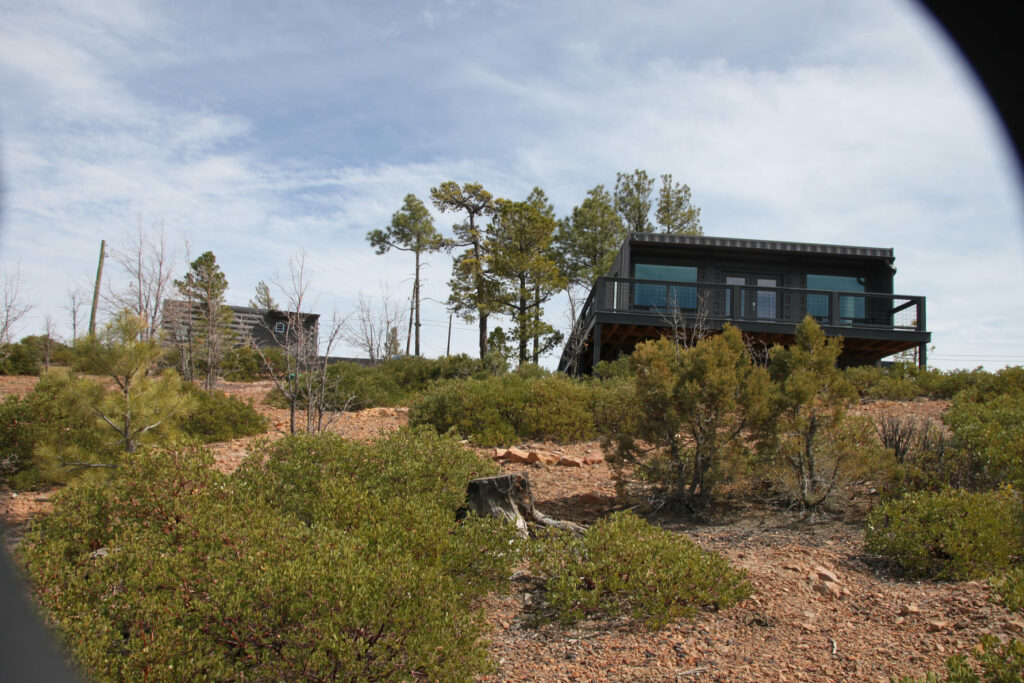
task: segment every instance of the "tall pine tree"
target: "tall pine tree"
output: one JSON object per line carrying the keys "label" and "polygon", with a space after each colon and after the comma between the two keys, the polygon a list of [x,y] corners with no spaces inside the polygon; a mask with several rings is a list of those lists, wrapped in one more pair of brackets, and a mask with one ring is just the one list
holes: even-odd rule
{"label": "tall pine tree", "polygon": [[460,185],[453,181],[446,181],[439,186],[431,189],[431,199],[438,211],[463,213],[466,220],[453,226],[454,238],[445,243],[449,249],[466,248],[453,259],[452,277],[449,282],[450,292],[448,304],[450,309],[468,322],[479,321],[479,350],[481,359],[487,355],[487,336],[488,317],[497,304],[497,287],[486,271],[486,231],[481,221],[495,212],[495,201],[493,196],[478,183],[467,183]]}
{"label": "tall pine tree", "polygon": [[421,280],[421,255],[438,251],[443,245],[443,240],[435,228],[433,220],[424,204],[413,194],[408,194],[405,198],[402,208],[393,214],[390,225],[383,230],[377,229],[367,233],[367,238],[378,254],[383,254],[392,249],[414,253],[415,260],[412,301],[410,312],[410,321],[415,320],[415,356],[421,356],[421,340],[420,331],[421,325],[420,302]]}

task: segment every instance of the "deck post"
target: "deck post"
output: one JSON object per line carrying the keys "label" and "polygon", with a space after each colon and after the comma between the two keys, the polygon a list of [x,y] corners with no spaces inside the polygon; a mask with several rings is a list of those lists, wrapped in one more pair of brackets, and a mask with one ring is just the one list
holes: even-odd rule
{"label": "deck post", "polygon": [[591,369],[592,370],[601,359],[601,339],[602,325],[599,323],[595,323],[594,327],[593,350],[593,355]]}

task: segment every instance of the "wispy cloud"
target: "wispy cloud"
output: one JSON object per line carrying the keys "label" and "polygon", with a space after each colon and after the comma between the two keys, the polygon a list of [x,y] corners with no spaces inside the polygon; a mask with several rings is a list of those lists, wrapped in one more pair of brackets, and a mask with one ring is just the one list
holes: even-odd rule
{"label": "wispy cloud", "polygon": [[[5,181],[2,263],[20,261],[38,311],[55,313],[70,283],[90,279],[100,238],[117,241],[138,217],[162,218],[177,242],[217,253],[239,302],[247,301],[256,282],[284,269],[296,248],[308,250],[322,307],[347,306],[385,280],[403,297],[411,267],[398,256],[375,257],[363,238],[369,229],[384,226],[409,191],[423,197],[442,180],[479,181],[497,195],[520,197],[539,184],[564,215],[596,184],[613,185],[616,171],[645,168],[691,185],[708,234],[894,246],[901,292],[927,294],[937,347],[966,343],[965,319],[991,337],[1024,341],[1014,292],[1022,289],[1021,201],[1002,133],[962,64],[912,7],[898,2],[831,5],[798,1],[742,4],[574,2],[551,4],[433,2],[412,13],[404,3],[312,3],[299,10],[265,5],[234,7],[186,3],[158,6],[130,0],[87,3],[53,1],[0,7],[0,87],[4,89],[2,157]],[[443,338],[448,258],[441,254],[429,259],[426,313]],[[455,349],[473,351],[473,330],[457,324]],[[457,218],[434,213],[445,231]],[[557,304],[548,313],[553,323],[563,324]]]}

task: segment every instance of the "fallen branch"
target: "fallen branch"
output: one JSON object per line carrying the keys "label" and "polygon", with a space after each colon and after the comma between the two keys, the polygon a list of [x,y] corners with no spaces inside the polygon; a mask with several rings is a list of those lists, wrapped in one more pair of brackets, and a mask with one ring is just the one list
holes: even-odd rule
{"label": "fallen branch", "polygon": [[58,464],[65,467],[94,468],[117,468],[119,464],[92,463],[66,462],[62,460],[58,460]]}

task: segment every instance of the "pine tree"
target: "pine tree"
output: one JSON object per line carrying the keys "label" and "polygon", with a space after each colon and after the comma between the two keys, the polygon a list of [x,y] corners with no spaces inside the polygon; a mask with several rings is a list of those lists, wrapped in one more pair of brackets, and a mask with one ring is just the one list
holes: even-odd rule
{"label": "pine tree", "polygon": [[412,304],[410,311],[410,321],[415,317],[415,356],[421,356],[420,331],[421,326],[420,303],[421,279],[420,275],[422,254],[437,252],[443,245],[443,240],[435,228],[433,220],[423,203],[414,194],[408,194],[405,198],[402,208],[393,214],[390,225],[383,230],[377,229],[367,233],[367,238],[378,254],[385,254],[391,249],[412,252],[415,258]]}
{"label": "pine tree", "polygon": [[467,248],[453,260],[452,277],[449,282],[450,294],[448,304],[450,309],[468,322],[479,321],[479,351],[481,360],[487,356],[487,334],[488,318],[496,304],[496,287],[486,270],[486,231],[479,221],[494,214],[495,202],[493,196],[478,183],[466,183],[461,186],[453,181],[447,181],[430,190],[434,207],[443,212],[465,212],[466,220],[453,226],[454,238],[446,242],[447,249]]}
{"label": "pine tree", "polygon": [[255,288],[255,298],[250,300],[250,306],[264,311],[277,310],[277,305],[273,298],[269,287],[266,282],[261,280],[257,284]]}
{"label": "pine tree", "polygon": [[228,285],[226,277],[217,264],[214,254],[208,250],[191,263],[189,270],[182,280],[174,280],[174,285],[196,311],[191,323],[191,331],[196,354],[201,359],[205,373],[204,387],[208,390],[212,390],[219,367],[230,345],[232,337],[230,326],[233,316],[230,308],[225,305],[225,296]]}
{"label": "pine tree", "polygon": [[652,228],[649,216],[652,207],[651,196],[655,179],[649,177],[645,171],[637,169],[631,174],[618,173],[614,193],[614,206],[616,211],[620,216],[630,232],[650,232]]}
{"label": "pine tree", "polygon": [[695,206],[691,202],[691,191],[688,185],[673,183],[672,174],[661,175],[662,185],[659,194],[656,215],[657,222],[667,234],[684,235],[703,235],[703,230],[700,220],[700,208]]}
{"label": "pine tree", "polygon": [[555,226],[553,217],[544,214],[535,205],[525,202],[500,201],[488,232],[487,261],[489,272],[499,286],[498,299],[502,310],[512,317],[511,340],[518,350],[518,360],[521,365],[530,358],[528,347],[532,339],[545,339],[544,346],[550,347],[550,340],[556,331],[541,319],[541,304],[554,292],[564,287],[565,281],[559,272],[550,249]]}

